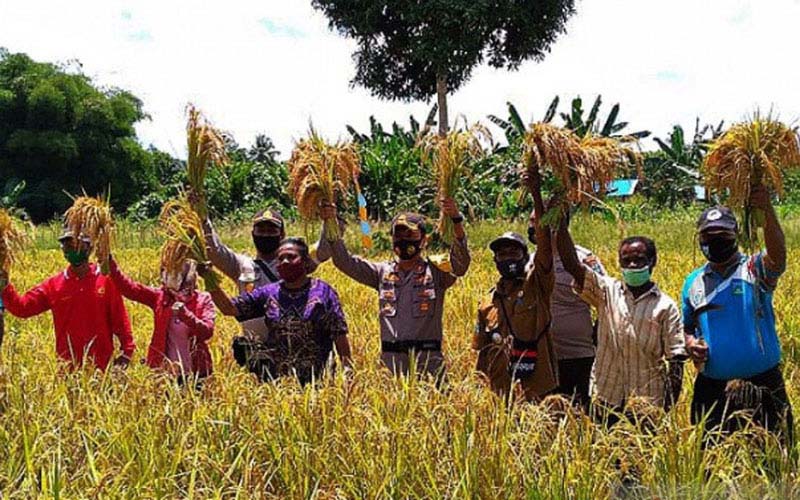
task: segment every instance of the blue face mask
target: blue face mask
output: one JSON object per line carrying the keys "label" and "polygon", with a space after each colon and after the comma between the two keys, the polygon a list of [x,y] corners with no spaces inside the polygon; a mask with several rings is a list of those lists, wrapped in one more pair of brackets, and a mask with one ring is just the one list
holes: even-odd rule
{"label": "blue face mask", "polygon": [[651,279],[651,271],[649,265],[641,268],[623,268],[622,271],[623,279],[626,284],[631,287],[638,287],[648,283]]}

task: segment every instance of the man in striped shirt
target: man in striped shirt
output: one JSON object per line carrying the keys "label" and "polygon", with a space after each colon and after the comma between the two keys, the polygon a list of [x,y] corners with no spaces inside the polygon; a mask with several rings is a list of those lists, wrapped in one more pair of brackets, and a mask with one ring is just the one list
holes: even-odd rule
{"label": "man in striped shirt", "polygon": [[[660,290],[650,277],[657,262],[656,244],[648,238],[639,236],[624,239],[619,246],[619,261],[624,280],[603,276],[579,261],[566,225],[562,224],[558,233],[558,249],[565,268],[575,279],[574,288],[581,298],[598,311],[598,345],[594,370],[595,380],[595,393],[599,407],[620,411],[631,398],[642,398],[667,410],[678,400],[682,383],[683,363],[687,357],[683,335],[680,312],[674,300]],[[612,423],[617,419],[610,414],[608,423]]]}

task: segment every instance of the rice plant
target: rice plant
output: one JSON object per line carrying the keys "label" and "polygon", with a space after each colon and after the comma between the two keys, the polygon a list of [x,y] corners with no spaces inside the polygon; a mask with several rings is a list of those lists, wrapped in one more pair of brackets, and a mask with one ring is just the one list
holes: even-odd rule
{"label": "rice plant", "polygon": [[[351,143],[340,142],[333,144],[328,143],[310,126],[309,136],[298,141],[287,164],[289,175],[289,192],[295,202],[302,217],[307,220],[315,220],[319,218],[319,210],[322,204],[334,204],[349,193],[352,187],[357,185],[360,172],[360,158],[356,146]],[[339,229],[337,224],[328,224],[326,228],[326,237],[330,240],[334,240],[338,237]]]}
{"label": "rice plant", "polygon": [[229,160],[226,152],[224,139],[221,133],[215,129],[197,108],[190,104],[187,108],[187,144],[188,150],[187,163],[187,175],[189,186],[194,193],[197,200],[194,207],[201,219],[205,220],[208,214],[205,186],[205,180],[208,170],[214,166],[221,167],[227,164]]}
{"label": "rice plant", "polygon": [[[171,272],[181,273],[185,260],[190,259],[200,264],[207,264],[209,259],[200,217],[193,209],[187,200],[183,198],[176,200],[171,200],[164,204],[159,219],[160,228],[166,238],[161,250],[161,267]],[[208,289],[216,289],[219,283],[219,278],[213,270],[203,276]]]}
{"label": "rice plant", "polygon": [[[429,163],[433,170],[436,181],[438,198],[451,198],[455,197],[462,185],[469,179],[471,170],[471,163],[485,155],[482,141],[491,142],[491,135],[487,128],[478,123],[469,128],[461,130],[453,130],[443,136],[436,134],[426,134],[419,137],[418,146],[421,150],[423,161]],[[449,245],[454,241],[454,229],[452,220],[448,217],[441,216],[439,221],[437,229],[443,241]]]}
{"label": "rice plant", "polygon": [[92,241],[92,251],[101,267],[102,274],[107,274],[109,259],[114,233],[114,223],[109,193],[107,197],[90,197],[85,195],[75,198],[73,204],[64,214],[65,226],[76,236],[85,235]]}
{"label": "rice plant", "polygon": [[800,168],[800,149],[798,145],[797,129],[782,123],[770,115],[764,116],[757,112],[751,118],[744,122],[733,125],[723,135],[713,142],[704,160],[702,171],[708,191],[721,197],[742,216],[744,228],[742,235],[746,246],[753,249],[757,244],[757,229],[764,225],[763,214],[756,213],[749,205],[749,197],[754,186],[763,185],[779,195],[783,195],[783,177],[788,171]]}
{"label": "rice plant", "polygon": [[5,209],[0,208],[0,269],[8,274],[12,265],[15,261],[15,255],[23,250],[24,246],[28,242],[27,233],[27,228],[25,223],[16,218]]}

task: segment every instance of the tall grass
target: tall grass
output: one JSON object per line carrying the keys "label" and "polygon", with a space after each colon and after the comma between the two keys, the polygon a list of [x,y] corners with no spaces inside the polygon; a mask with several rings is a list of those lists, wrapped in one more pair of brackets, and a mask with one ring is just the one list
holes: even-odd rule
{"label": "tall grass", "polygon": [[[737,435],[716,449],[704,451],[688,417],[689,387],[674,413],[658,419],[654,431],[643,422],[625,421],[609,431],[571,414],[560,420],[537,405],[504,406],[472,372],[476,356],[469,349],[478,298],[491,287],[496,274],[486,246],[491,237],[507,228],[519,230],[523,225],[492,222],[468,227],[474,258],[469,274],[447,294],[444,322],[450,386],[439,392],[429,382],[391,378],[380,366],[376,295],[338,273],[329,263],[317,272],[340,292],[349,323],[356,369],[350,380],[339,373],[314,390],[287,379],[275,384],[258,384],[234,364],[228,348],[239,327],[229,318],[219,318],[211,347],[216,371],[201,393],[182,389],[140,365],[152,327],[152,311],[128,302],[138,346],[135,362],[127,372],[62,374],[56,369],[52,325],[48,314],[24,321],[8,318],[0,379],[0,491],[4,498],[523,498],[540,499],[611,498],[625,473],[639,478],[635,494],[647,498],[791,498],[800,494],[799,470],[774,441],[755,430]],[[665,291],[677,298],[684,276],[696,265],[691,217],[650,223],[631,222],[627,232],[655,236],[661,256],[654,276]],[[791,400],[797,402],[800,314],[800,276],[791,264],[800,260],[800,222],[786,220],[790,265],[776,295],[776,309],[785,351],[785,368]],[[139,227],[120,225],[115,257],[136,280],[158,284],[159,237],[136,238]],[[596,251],[612,273],[616,273],[617,224],[579,213],[571,222],[577,242]],[[51,243],[20,255],[10,278],[20,288],[26,288],[63,268],[63,258]],[[248,251],[250,243],[240,234],[223,229],[223,238]],[[346,232],[356,245],[358,231]]]}

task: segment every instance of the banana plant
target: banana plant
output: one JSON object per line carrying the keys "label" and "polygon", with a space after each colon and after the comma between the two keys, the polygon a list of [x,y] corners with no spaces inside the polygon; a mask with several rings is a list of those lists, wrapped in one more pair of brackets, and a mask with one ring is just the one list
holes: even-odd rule
{"label": "banana plant", "polygon": [[618,137],[623,136],[638,139],[642,139],[648,137],[652,132],[645,130],[629,133],[621,133],[629,124],[629,122],[618,122],[620,107],[619,103],[614,104],[605,120],[601,123],[599,119],[599,115],[602,102],[602,96],[598,94],[587,116],[584,118],[583,102],[580,95],[572,100],[570,113],[559,113],[564,122],[564,126],[572,130],[578,135],[582,137],[589,133],[593,133],[605,137]]}

